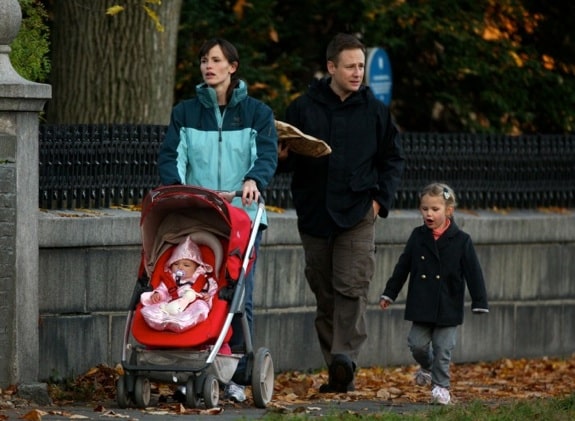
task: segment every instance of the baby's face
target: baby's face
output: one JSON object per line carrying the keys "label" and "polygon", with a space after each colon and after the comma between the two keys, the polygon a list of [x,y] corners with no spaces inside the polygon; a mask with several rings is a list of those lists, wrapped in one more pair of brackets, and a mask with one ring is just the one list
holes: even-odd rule
{"label": "baby's face", "polygon": [[192,260],[188,259],[182,259],[173,263],[170,267],[172,273],[176,273],[178,270],[184,272],[183,278],[185,279],[191,277],[197,268],[198,264]]}

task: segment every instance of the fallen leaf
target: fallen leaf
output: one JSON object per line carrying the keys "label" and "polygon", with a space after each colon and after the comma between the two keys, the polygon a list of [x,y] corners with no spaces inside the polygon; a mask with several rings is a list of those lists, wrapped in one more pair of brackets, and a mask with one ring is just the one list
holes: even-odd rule
{"label": "fallen leaf", "polygon": [[277,213],[284,213],[285,211],[285,209],[284,208],[268,205],[266,205],[265,208],[267,211]]}
{"label": "fallen leaf", "polygon": [[390,392],[386,389],[380,389],[382,390],[378,390],[376,394],[376,397],[383,400],[388,400],[392,397],[391,396]]}
{"label": "fallen leaf", "polygon": [[130,415],[120,414],[115,412],[111,410],[108,410],[101,414],[101,416],[109,417],[114,418],[130,418]]}
{"label": "fallen leaf", "polygon": [[224,409],[221,407],[214,407],[216,408],[211,408],[203,410],[200,411],[200,414],[207,415],[217,415],[221,413],[223,413]]}
{"label": "fallen leaf", "polygon": [[30,411],[24,415],[19,418],[30,421],[41,421],[43,416],[48,414],[46,412],[39,410],[35,409]]}

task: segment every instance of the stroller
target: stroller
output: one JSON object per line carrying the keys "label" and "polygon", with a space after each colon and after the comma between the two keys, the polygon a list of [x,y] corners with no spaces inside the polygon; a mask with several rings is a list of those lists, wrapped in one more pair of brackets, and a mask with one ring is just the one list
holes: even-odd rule
{"label": "stroller", "polygon": [[[125,327],[121,361],[123,372],[116,382],[116,399],[120,408],[127,408],[131,403],[140,408],[149,406],[151,395],[150,379],[185,386],[185,404],[191,408],[198,408],[202,400],[206,408],[216,407],[219,400],[219,386],[231,380],[241,358],[246,361],[246,384],[251,384],[254,404],[263,409],[271,401],[274,385],[274,368],[269,349],[260,348],[254,353],[251,335],[246,317],[241,317],[245,354],[222,355],[219,348],[232,337],[231,323],[235,314],[243,314],[245,289],[244,280],[255,259],[254,244],[264,207],[262,199],[258,204],[258,210],[253,224],[246,212],[230,204],[216,192],[194,186],[163,186],[149,192],[142,203],[140,224],[142,239],[142,257]],[[218,292],[214,295],[211,309],[207,319],[184,332],[158,331],[148,326],[141,313],[140,295],[157,287],[165,264],[175,246],[189,234],[200,248],[203,257],[214,269],[214,277],[218,284]]]}

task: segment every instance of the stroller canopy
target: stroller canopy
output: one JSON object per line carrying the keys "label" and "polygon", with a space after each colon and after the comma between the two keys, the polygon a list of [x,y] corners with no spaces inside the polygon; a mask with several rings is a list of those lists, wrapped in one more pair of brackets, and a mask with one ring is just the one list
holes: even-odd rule
{"label": "stroller canopy", "polygon": [[187,185],[163,186],[149,192],[144,199],[142,206],[140,225],[143,251],[143,264],[148,275],[152,274],[157,261],[163,252],[172,246],[177,245],[190,234],[203,231],[212,233],[219,237],[227,240],[227,249],[224,257],[227,270],[233,279],[237,279],[241,270],[242,260],[245,255],[248,245],[252,226],[250,218],[245,211],[230,204],[216,192],[211,190]]}

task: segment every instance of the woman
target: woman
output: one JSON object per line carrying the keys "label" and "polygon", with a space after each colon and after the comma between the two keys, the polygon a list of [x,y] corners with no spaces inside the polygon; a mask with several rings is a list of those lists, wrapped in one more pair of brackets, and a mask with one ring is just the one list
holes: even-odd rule
{"label": "woman", "polygon": [[[232,43],[220,38],[213,38],[203,44],[199,53],[200,66],[203,82],[196,86],[197,97],[181,102],[173,108],[167,133],[159,153],[158,162],[159,175],[163,185],[190,184],[218,191],[242,191],[242,196],[232,200],[232,204],[245,209],[251,217],[255,216],[260,193],[268,184],[274,175],[277,164],[277,136],[272,108],[248,95],[246,83],[238,78],[239,55]],[[245,279],[245,313],[250,329],[253,333],[253,309],[252,298],[255,268],[255,261],[252,269]],[[241,326],[236,319],[233,325],[235,334],[230,343],[232,347],[240,345]],[[236,400],[246,399],[242,389],[235,397],[233,392],[238,389],[235,384],[229,384],[225,393]],[[257,256],[262,231],[259,231],[254,247]],[[235,378],[248,379],[240,374],[244,364],[239,364]],[[264,212],[260,227],[266,229],[267,219]]]}

